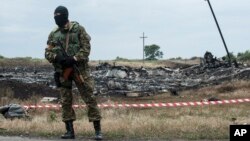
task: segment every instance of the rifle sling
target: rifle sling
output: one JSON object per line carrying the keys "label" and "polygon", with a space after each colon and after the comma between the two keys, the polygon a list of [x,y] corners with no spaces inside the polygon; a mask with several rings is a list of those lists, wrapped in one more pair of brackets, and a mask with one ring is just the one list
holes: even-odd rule
{"label": "rifle sling", "polygon": [[69,30],[66,35],[66,46],[65,51],[67,54],[67,52],[69,45]]}

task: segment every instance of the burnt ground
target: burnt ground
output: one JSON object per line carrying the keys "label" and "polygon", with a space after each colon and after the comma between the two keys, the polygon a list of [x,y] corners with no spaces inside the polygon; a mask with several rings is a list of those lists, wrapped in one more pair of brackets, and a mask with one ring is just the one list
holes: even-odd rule
{"label": "burnt ground", "polygon": [[36,95],[46,97],[55,97],[59,96],[59,91],[48,86],[43,84],[29,83],[24,83],[20,81],[12,80],[2,80],[0,84],[0,89],[3,94],[4,92],[6,96],[21,99],[27,99],[31,97]]}
{"label": "burnt ground", "polygon": [[[237,68],[228,66],[221,64],[210,67],[206,65],[196,65],[188,66],[185,64],[177,64],[172,68],[167,67],[147,68],[142,67],[140,68],[134,68],[126,66],[115,66],[105,63],[92,68],[91,74],[94,78],[96,84],[95,91],[95,95],[124,96],[148,96],[161,93],[170,92],[174,95],[178,95],[178,91],[190,89],[194,89],[211,85],[216,85],[226,81],[230,81],[233,79],[250,79],[250,68],[242,66]],[[43,97],[47,96],[52,97],[58,97],[59,93],[57,89],[55,89],[55,84],[53,78],[53,67],[50,65],[37,65],[33,66],[26,65],[12,66],[0,66],[0,89],[1,97],[5,97],[23,99],[27,99],[35,95]],[[76,92],[74,88],[74,92]]]}
{"label": "burnt ground", "polygon": [[51,65],[44,65],[36,66],[36,67],[28,65],[23,65],[13,66],[9,65],[11,66],[0,67],[0,90],[1,96],[6,96],[10,98],[25,99],[27,99],[33,96],[39,96],[43,97],[47,96],[52,97],[58,97],[59,93],[52,85],[53,85],[53,80],[51,76],[50,76],[53,71],[53,69]]}
{"label": "burnt ground", "polygon": [[[44,65],[44,64],[39,65],[39,64],[33,65],[35,64],[24,63],[12,64],[8,62],[4,65],[0,65],[0,91],[1,97],[15,98],[25,100],[23,99],[28,99],[33,96],[46,97],[59,97],[59,92],[56,88],[54,83],[53,76],[54,71],[52,65],[48,64]],[[92,71],[94,74],[94,78],[97,84],[97,88],[104,89],[106,90],[106,86],[101,85],[106,82],[102,78],[107,72],[113,68],[110,64],[102,65],[96,67],[91,66]],[[172,68],[186,68],[190,66],[186,64],[172,63]],[[124,93],[114,94],[116,92],[112,92],[111,95],[116,96],[124,96]],[[101,66],[101,70],[96,70]],[[121,87],[119,90],[123,91]],[[94,92],[98,94],[97,90]],[[113,79],[112,77],[108,80]],[[114,89],[111,90],[114,91]],[[122,67],[117,67],[120,68]],[[75,92],[77,91],[72,91]]]}

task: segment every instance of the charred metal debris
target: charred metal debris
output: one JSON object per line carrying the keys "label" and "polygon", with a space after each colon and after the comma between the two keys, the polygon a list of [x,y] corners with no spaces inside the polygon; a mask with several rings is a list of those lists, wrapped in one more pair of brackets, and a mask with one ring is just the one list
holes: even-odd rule
{"label": "charred metal debris", "polygon": [[[237,64],[237,67],[228,65],[226,61],[216,59],[213,55],[208,53],[207,56],[205,53],[204,59],[202,59],[200,64],[191,66],[186,68],[176,68],[174,69],[166,67],[150,68],[146,68],[142,67],[138,68],[134,68],[126,66],[117,66],[111,65],[107,63],[102,63],[97,66],[93,69],[91,73],[95,81],[95,95],[111,95],[116,96],[120,95],[131,96],[145,96],[157,94],[167,92],[169,92],[173,95],[178,95],[179,91],[188,89],[192,89],[206,86],[219,84],[225,81],[229,81],[235,79],[250,79],[250,68],[239,64]],[[19,67],[18,69],[17,67],[13,69],[4,70],[0,68],[0,81],[9,80],[14,80],[19,81],[25,83],[30,83],[43,84],[53,89],[55,88],[53,77],[53,68],[31,69],[26,68],[25,72]],[[73,87],[73,92],[75,89]]]}

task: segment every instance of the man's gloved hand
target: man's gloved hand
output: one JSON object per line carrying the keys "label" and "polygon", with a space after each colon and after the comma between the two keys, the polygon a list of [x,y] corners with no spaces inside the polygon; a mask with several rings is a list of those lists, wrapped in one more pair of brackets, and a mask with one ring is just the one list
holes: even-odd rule
{"label": "man's gloved hand", "polygon": [[64,67],[72,67],[75,63],[76,65],[76,59],[75,61],[74,57],[70,56],[69,58],[68,56],[63,64]]}
{"label": "man's gloved hand", "polygon": [[55,62],[60,64],[63,65],[65,63],[66,59],[65,57],[59,54],[57,54],[55,58]]}

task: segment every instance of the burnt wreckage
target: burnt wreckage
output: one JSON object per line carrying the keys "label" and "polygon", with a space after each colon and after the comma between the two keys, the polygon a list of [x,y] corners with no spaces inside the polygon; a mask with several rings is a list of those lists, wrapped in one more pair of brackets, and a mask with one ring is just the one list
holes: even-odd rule
{"label": "burnt wreckage", "polygon": [[[206,86],[218,84],[222,82],[227,81],[234,79],[250,79],[250,68],[240,65],[236,67],[228,65],[228,63],[224,61],[219,60],[210,56],[211,57],[207,60],[206,56],[202,59],[201,64],[189,66],[190,67],[172,69],[167,67],[149,68],[133,68],[125,66],[113,66],[107,63],[102,63],[97,66],[93,69],[91,73],[94,78],[95,82],[95,95],[115,95],[138,96],[144,96],[156,94],[165,92],[169,92],[174,95],[178,95],[178,91],[189,89],[197,88]],[[19,68],[5,69],[0,69],[0,81],[14,81],[23,82],[23,84],[38,84],[39,88],[41,86],[52,89],[55,88],[53,77],[53,68],[51,67],[42,68],[37,67],[35,72],[33,68],[25,68],[25,72],[20,66]],[[47,91],[42,93],[53,93],[52,91],[46,90]],[[75,88],[73,88],[73,92],[75,92]]]}
{"label": "burnt wreckage", "polygon": [[107,94],[111,95],[122,94],[128,95],[131,93],[136,94],[138,96],[150,95],[169,91],[171,94],[175,95],[179,94],[177,92],[181,90],[196,88],[220,83],[228,80],[237,79],[250,79],[250,68],[244,67],[239,67],[237,68],[233,66],[231,67],[225,62],[218,62],[218,60],[214,61],[212,65],[210,61],[208,65],[205,60],[199,65],[195,65],[182,69],[178,68],[176,69],[171,69],[166,67],[150,68],[134,68],[123,66],[116,66],[106,65],[108,63],[100,64],[92,74],[94,76],[96,83],[96,93],[101,94]]}
{"label": "burnt wreckage", "polygon": [[220,60],[213,56],[212,53],[207,51],[204,55],[204,58],[201,58],[201,63],[198,65],[194,65],[189,67],[183,68],[172,69],[167,67],[149,68],[134,68],[123,66],[112,66],[107,63],[103,63],[96,67],[96,71],[92,73],[95,79],[96,83],[96,93],[101,94],[110,94],[114,95],[118,94],[122,94],[134,96],[142,96],[155,94],[169,91],[173,95],[178,95],[178,91],[206,86],[211,85],[218,84],[222,82],[227,81],[234,79],[250,79],[250,68],[239,66],[235,60],[233,65],[229,64],[225,59]]}

